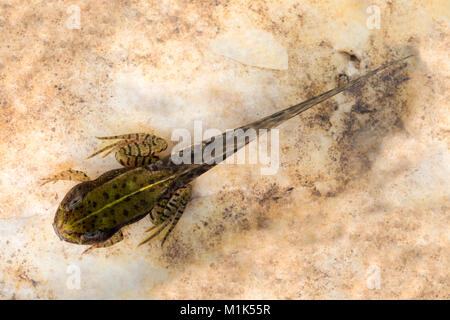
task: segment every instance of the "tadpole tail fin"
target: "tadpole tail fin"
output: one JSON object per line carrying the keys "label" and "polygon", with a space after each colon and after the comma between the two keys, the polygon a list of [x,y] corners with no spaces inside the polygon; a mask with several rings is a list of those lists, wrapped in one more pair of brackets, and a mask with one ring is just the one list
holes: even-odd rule
{"label": "tadpole tail fin", "polygon": [[[204,141],[201,144],[193,145],[178,152],[179,159],[188,159],[192,165],[191,170],[183,171],[189,176],[187,180],[192,180],[224,160],[255,139],[257,135],[249,136],[244,133],[249,129],[254,129],[257,134],[259,129],[271,129],[296,116],[314,106],[342,92],[355,87],[362,82],[383,70],[391,66],[407,59],[415,55],[410,55],[385,64],[343,85],[330,90],[293,106],[289,107],[256,121],[240,127],[232,131],[232,135],[228,130],[220,135]],[[211,144],[217,139],[221,139],[218,141],[223,141],[223,152],[217,155],[213,154],[212,161],[208,161],[209,164],[205,163],[201,164],[195,164],[195,154],[203,155],[206,148],[211,148]],[[172,160],[171,155],[167,155],[159,164],[155,163],[155,169],[171,165]],[[244,139],[239,139],[239,134],[244,135]],[[185,153],[191,154],[187,156]],[[176,164],[178,162],[172,161]]]}
{"label": "tadpole tail fin", "polygon": [[400,59],[387,63],[343,85],[330,90],[315,97],[309,99],[296,105],[289,107],[264,118],[246,125],[239,128],[245,130],[250,128],[257,129],[271,129],[309,109],[310,108],[342,92],[355,87],[364,81],[381,71],[393,65],[403,61],[414,55],[410,55]]}

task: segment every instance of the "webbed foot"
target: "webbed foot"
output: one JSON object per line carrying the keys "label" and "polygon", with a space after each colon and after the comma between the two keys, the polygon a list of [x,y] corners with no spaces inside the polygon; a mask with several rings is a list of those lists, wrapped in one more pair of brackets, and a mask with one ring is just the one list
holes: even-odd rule
{"label": "webbed foot", "polygon": [[161,245],[163,246],[168,237],[175,227],[182,215],[191,197],[192,188],[190,184],[177,190],[167,197],[163,198],[152,210],[149,215],[155,225],[146,231],[149,232],[153,232],[143,241],[139,245],[139,246],[150,241],[166,229]]}
{"label": "webbed foot", "polygon": [[68,169],[70,170],[66,170],[54,175],[47,178],[44,178],[42,184],[41,182],[41,186],[42,186],[50,182],[55,182],[61,180],[71,180],[81,182],[90,181],[91,179],[84,172],[72,169]]}

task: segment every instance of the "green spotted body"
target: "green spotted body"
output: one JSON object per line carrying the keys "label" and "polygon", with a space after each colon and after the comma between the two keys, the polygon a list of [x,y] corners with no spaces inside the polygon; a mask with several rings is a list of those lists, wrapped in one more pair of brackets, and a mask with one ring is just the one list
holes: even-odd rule
{"label": "green spotted body", "polygon": [[[142,218],[148,214],[154,225],[148,230],[149,234],[143,242],[149,241],[161,233],[165,234],[162,243],[164,242],[179,220],[191,196],[190,182],[207,171],[250,142],[251,138],[234,140],[234,136],[229,137],[226,133],[204,141],[200,145],[202,151],[210,147],[215,140],[220,138],[225,143],[232,141],[233,149],[223,148],[224,152],[216,154],[213,164],[173,164],[170,155],[160,159],[154,154],[164,151],[168,144],[162,139],[150,134],[138,133],[134,134],[98,138],[104,140],[119,140],[97,151],[90,157],[105,152],[104,156],[115,151],[116,158],[125,168],[111,170],[93,180],[89,179],[86,174],[75,170],[70,170],[58,174],[48,179],[44,183],[59,179],[83,181],[71,189],[62,201],[56,213],[53,225],[56,233],[62,240],[79,244],[92,244],[96,247],[109,246],[122,239],[121,228]],[[343,85],[254,122],[238,128],[234,132],[244,132],[248,129],[254,129],[256,133],[261,129],[270,129],[343,91],[353,88],[362,82],[385,68],[407,58],[403,58],[385,65]],[[191,159],[194,159],[193,147],[182,150],[181,154],[190,153]]]}
{"label": "green spotted body", "polygon": [[[72,210],[70,215],[60,215],[61,219],[55,219],[55,227],[64,237],[67,241],[86,244],[98,242],[99,239],[104,240],[124,226],[138,220],[148,214],[151,207],[157,200],[157,195],[167,190],[167,183],[161,182],[165,177],[164,172],[151,172],[142,167],[138,167],[121,173],[120,171],[114,176],[106,179],[102,176],[95,180],[83,183],[75,187],[73,194],[78,194],[77,191],[82,192],[89,190],[79,203]],[[158,184],[151,188],[144,188],[156,183]]]}

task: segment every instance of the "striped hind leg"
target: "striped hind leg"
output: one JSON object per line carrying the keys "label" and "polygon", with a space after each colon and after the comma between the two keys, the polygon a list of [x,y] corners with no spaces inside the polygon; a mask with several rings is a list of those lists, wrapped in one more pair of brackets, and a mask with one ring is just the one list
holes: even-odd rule
{"label": "striped hind leg", "polygon": [[158,204],[153,208],[149,215],[154,225],[148,231],[153,231],[153,233],[140,243],[140,245],[150,241],[162,232],[164,235],[161,245],[163,245],[181,217],[191,197],[192,188],[189,184],[179,189],[167,196],[162,198]]}
{"label": "striped hind leg", "polygon": [[116,141],[106,146],[99,149],[90,156],[88,158],[95,156],[103,152],[103,157],[106,157],[110,153],[115,152],[116,160],[122,165],[126,167],[135,167],[150,164],[158,160],[158,157],[154,154],[164,151],[167,147],[167,142],[163,139],[152,134],[144,133],[135,133],[131,134],[103,137],[96,137],[101,140],[116,140]]}
{"label": "striped hind leg", "polygon": [[[132,145],[133,148],[128,148],[130,145],[120,148],[115,154],[116,159],[122,166],[127,167],[136,167],[148,165],[154,163],[159,160],[158,156],[151,154],[143,156],[144,155],[139,155],[140,153],[133,149],[137,148],[140,145],[136,143]],[[141,143],[141,148],[145,147],[144,143]]]}

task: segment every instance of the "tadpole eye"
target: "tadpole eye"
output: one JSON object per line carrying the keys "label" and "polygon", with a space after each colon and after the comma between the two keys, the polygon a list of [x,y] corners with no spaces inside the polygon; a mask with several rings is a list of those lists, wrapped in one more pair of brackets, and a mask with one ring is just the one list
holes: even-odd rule
{"label": "tadpole eye", "polygon": [[82,199],[82,197],[80,196],[72,200],[69,204],[68,209],[71,210],[77,206],[77,205],[81,203]]}

